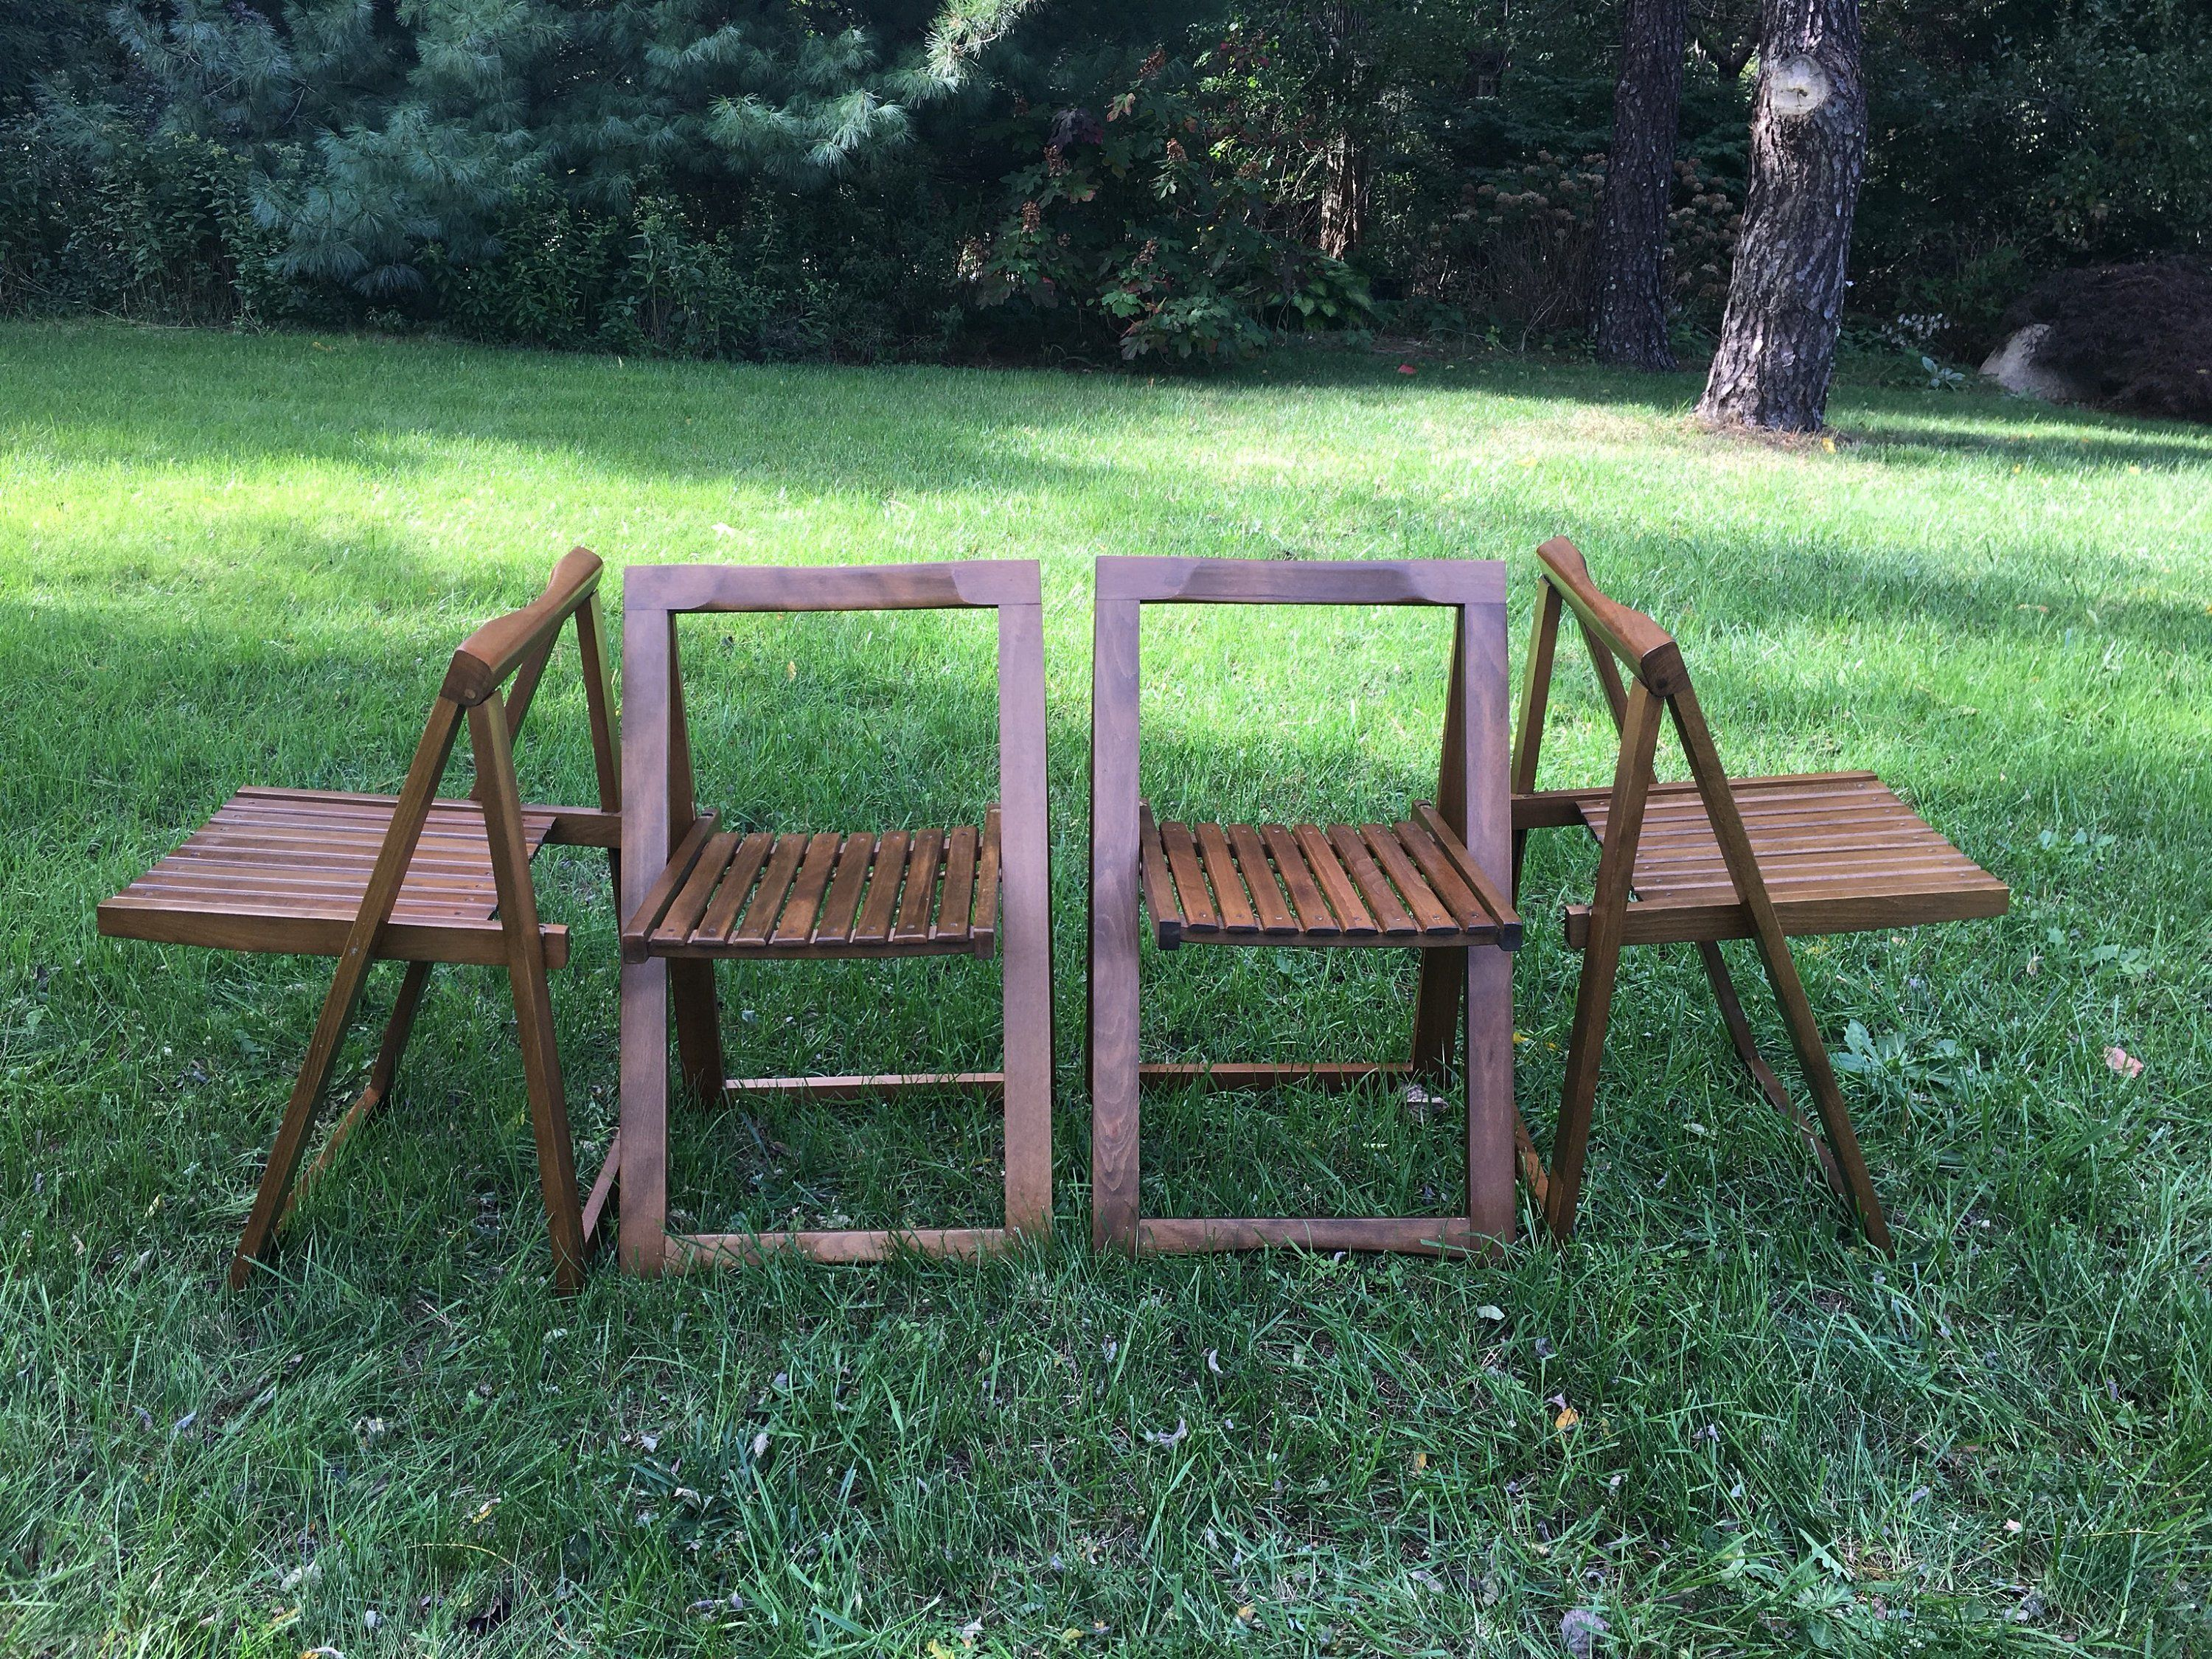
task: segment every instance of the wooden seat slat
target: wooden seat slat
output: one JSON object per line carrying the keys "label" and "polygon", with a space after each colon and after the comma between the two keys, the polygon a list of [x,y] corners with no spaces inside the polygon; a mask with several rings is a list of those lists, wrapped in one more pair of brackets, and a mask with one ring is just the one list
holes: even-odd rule
{"label": "wooden seat slat", "polygon": [[1201,823],[1196,832],[1201,861],[1212,885],[1218,919],[1225,931],[1234,933],[1253,933],[1259,930],[1259,922],[1234,855],[1219,823]]}
{"label": "wooden seat slat", "polygon": [[932,939],[966,944],[970,935],[969,916],[976,872],[976,832],[973,825],[953,828],[947,837],[945,878],[937,920],[931,928]]}
{"label": "wooden seat slat", "polygon": [[859,920],[850,937],[854,945],[886,944],[890,939],[901,890],[910,840],[908,831],[894,830],[884,834],[876,846],[870,881]]}
{"label": "wooden seat slat", "polygon": [[[2002,885],[1968,887],[1946,882],[1875,894],[1848,889],[1789,893],[1769,891],[1784,935],[1793,938],[1868,932],[2004,915],[2008,904],[2008,890]],[[1716,941],[1753,937],[1754,931],[1747,906],[1724,897],[1712,902],[1691,901],[1656,904],[1638,901],[1625,907],[1621,939],[1630,944]],[[1573,904],[1565,908],[1565,939],[1571,949],[1585,949],[1589,936],[1589,905]]]}
{"label": "wooden seat slat", "polygon": [[650,935],[653,942],[672,942],[689,939],[702,917],[740,838],[735,832],[718,832],[710,837],[696,865],[679,889],[661,921]]}
{"label": "wooden seat slat", "polygon": [[1359,895],[1358,889],[1338,860],[1334,848],[1316,825],[1306,823],[1292,827],[1291,836],[1343,933],[1348,935],[1374,934],[1381,931]]}
{"label": "wooden seat slat", "polygon": [[862,832],[847,836],[841,848],[836,869],[813,938],[817,944],[842,944],[850,940],[863,889],[868,876],[875,846],[875,836]]}
{"label": "wooden seat slat", "polygon": [[771,935],[775,943],[785,945],[811,942],[816,920],[834,867],[842,839],[836,832],[821,831],[810,837],[789,896]]}
{"label": "wooden seat slat", "polygon": [[1186,927],[1194,931],[1215,931],[1219,927],[1219,916],[1207,888],[1194,836],[1187,825],[1171,820],[1161,826],[1160,834]]}
{"label": "wooden seat slat", "polygon": [[[126,896],[146,909],[192,913],[207,912],[313,917],[358,912],[360,894],[333,891],[276,891],[261,887],[183,888],[158,884],[132,890]],[[497,923],[482,905],[464,906],[430,901],[394,905],[392,915],[409,921],[481,925],[496,930]]]}
{"label": "wooden seat slat", "polygon": [[1294,935],[1301,931],[1285,900],[1267,850],[1251,825],[1237,824],[1225,827],[1225,835],[1258,913],[1262,933],[1268,935]]}
{"label": "wooden seat slat", "polygon": [[1328,834],[1331,844],[1356,884],[1380,931],[1389,936],[1412,935],[1420,931],[1407,907],[1395,890],[1360,837],[1359,830],[1340,823],[1331,826]]}
{"label": "wooden seat slat", "polygon": [[[356,900],[366,890],[371,872],[368,870],[319,867],[295,862],[276,867],[245,861],[172,857],[157,873],[150,872],[139,881],[182,890],[198,887],[269,891],[316,890],[351,895]],[[443,899],[464,906],[481,905],[488,911],[495,902],[495,891],[489,874],[457,872],[408,882],[401,891],[402,901]]]}
{"label": "wooden seat slat", "polygon": [[898,916],[891,933],[893,942],[906,945],[928,940],[930,919],[936,902],[938,879],[943,857],[945,836],[941,829],[926,828],[915,833],[908,854]]}
{"label": "wooden seat slat", "polygon": [[1139,879],[1145,906],[1152,915],[1162,948],[1172,949],[1179,942],[1186,921],[1159,829],[1148,802],[1139,801]]}
{"label": "wooden seat slat", "polygon": [[1001,809],[995,803],[987,810],[979,856],[978,888],[970,935],[971,945],[980,954],[988,955],[994,947],[998,928],[1001,856],[1000,840]]}
{"label": "wooden seat slat", "polygon": [[[1474,889],[1467,884],[1428,832],[1409,818],[1401,818],[1389,828],[1429,890],[1441,902],[1452,927],[1477,927],[1487,916]],[[1382,856],[1382,849],[1376,847],[1376,856]]]}
{"label": "wooden seat slat", "polygon": [[720,884],[691,936],[694,942],[719,942],[726,940],[737,923],[758,876],[772,849],[775,837],[764,831],[753,831],[743,836],[720,879]]}
{"label": "wooden seat slat", "polygon": [[1300,932],[1315,937],[1333,937],[1342,932],[1328,909],[1296,842],[1287,829],[1280,824],[1261,825],[1260,835],[1290,895]]}
{"label": "wooden seat slat", "polygon": [[766,945],[806,847],[807,836],[787,834],[778,836],[753,897],[730,942],[734,945]]}

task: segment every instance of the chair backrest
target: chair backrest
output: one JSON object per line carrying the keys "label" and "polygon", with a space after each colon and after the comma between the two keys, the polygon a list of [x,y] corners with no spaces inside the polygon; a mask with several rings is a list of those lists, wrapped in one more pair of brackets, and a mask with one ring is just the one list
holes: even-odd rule
{"label": "chair backrest", "polygon": [[1131,878],[1137,869],[1137,666],[1139,608],[1154,604],[1434,606],[1452,611],[1455,623],[1436,805],[1444,823],[1479,856],[1485,835],[1504,827],[1479,822],[1486,800],[1469,786],[1483,763],[1477,751],[1504,728],[1504,709],[1488,702],[1488,677],[1467,672],[1470,651],[1480,659],[1502,663],[1504,655],[1504,567],[1499,562],[1454,560],[1299,562],[1109,556],[1097,561],[1094,626],[1094,751],[1106,753],[1106,764],[1097,768],[1094,810],[1110,813],[1118,869],[1121,838],[1127,838]]}
{"label": "chair backrest", "polygon": [[598,813],[569,812],[563,838],[615,849],[619,844],[620,781],[613,698],[605,647],[605,629],[598,590],[604,564],[591,550],[578,546],[561,559],[539,598],[480,627],[455,651],[417,747],[346,945],[347,953],[368,950],[391,914],[464,720],[467,722],[477,771],[472,795],[483,807],[490,860],[503,919],[511,933],[536,933],[537,919],[513,746],[564,624],[574,618],[580,649],[599,799]]}
{"label": "chair backrest", "polygon": [[1782,935],[1726,775],[1674,638],[1647,616],[1608,597],[1593,581],[1579,550],[1566,538],[1555,538],[1539,546],[1540,590],[1511,766],[1514,801],[1513,874],[1516,898],[1528,831],[1575,822],[1568,791],[1541,793],[1536,787],[1538,762],[1562,612],[1573,612],[1621,738],[1590,909],[1591,928],[1613,925],[1626,902],[1648,797],[1662,711],[1671,717],[1737,896],[1749,908],[1763,949],[1779,946]]}

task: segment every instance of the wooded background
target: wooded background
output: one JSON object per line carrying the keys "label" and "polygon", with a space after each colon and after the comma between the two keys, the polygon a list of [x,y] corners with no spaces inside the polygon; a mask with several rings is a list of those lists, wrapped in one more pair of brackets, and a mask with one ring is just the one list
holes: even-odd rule
{"label": "wooded background", "polygon": [[[1141,0],[900,0],[871,5],[714,0],[136,0],[108,9],[70,0],[0,0],[0,313],[101,312],[155,320],[427,328],[514,343],[708,356],[1176,358],[1246,354],[1286,329],[1377,328],[1554,344],[1586,338],[1601,307],[1598,226],[1626,28],[1662,6],[1601,0],[1372,0],[1197,6]],[[2212,0],[1867,0],[1863,11],[1867,159],[1849,260],[1846,338],[1971,359],[1996,341],[2006,309],[2050,270],[2212,246]],[[1755,0],[1689,0],[1661,285],[1674,341],[1708,349],[1719,326],[1746,191],[1760,17]]]}

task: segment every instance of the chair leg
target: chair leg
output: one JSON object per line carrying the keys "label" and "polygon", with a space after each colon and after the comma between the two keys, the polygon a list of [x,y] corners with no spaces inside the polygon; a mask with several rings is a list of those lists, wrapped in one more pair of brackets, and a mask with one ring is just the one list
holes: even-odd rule
{"label": "chair leg", "polygon": [[1717,942],[1698,941],[1698,951],[1734,1048],[1765,1101],[1790,1122],[1819,1160],[1826,1182],[1835,1194],[1850,1203],[1851,1191],[1831,1148],[1790,1098],[1780,1079],[1759,1053],[1724,958]]}
{"label": "chair leg", "polygon": [[668,962],[669,984],[674,1014],[681,1070],[684,1085],[701,1103],[711,1105],[721,1098],[726,1077],[720,1042],[714,962],[678,957]]}
{"label": "chair leg", "polygon": [[341,958],[303,1060],[228,1273],[229,1286],[242,1291],[251,1281],[256,1264],[266,1256],[273,1240],[276,1224],[291,1190],[319,1102],[328,1083],[371,963],[366,950]]}
{"label": "chair leg", "polygon": [[1460,1012],[1464,1000],[1467,969],[1465,951],[1455,950],[1425,950],[1419,952],[1420,963],[1412,1048],[1411,1079],[1426,1088],[1442,1087],[1448,1082],[1451,1064],[1458,1051]]}
{"label": "chair leg", "polygon": [[584,1238],[573,1152],[542,948],[526,951],[509,967],[544,1204],[549,1225],[556,1287],[563,1294],[573,1293],[582,1287]]}
{"label": "chair leg", "polygon": [[1601,940],[1594,938],[1586,951],[1580,978],[1551,1167],[1543,1195],[1545,1223],[1557,1242],[1566,1243],[1572,1234],[1588,1139],[1620,952],[1617,935]]}
{"label": "chair leg", "polygon": [[364,1121],[390,1097],[398,1064],[410,1037],[422,994],[432,965],[426,962],[409,963],[365,1088],[333,1127],[322,1150],[308,1164],[289,1191],[275,1226],[281,1231],[296,1209],[331,1167],[340,1152]]}
{"label": "chair leg", "polygon": [[1762,951],[1772,988],[1826,1133],[1869,1244],[1886,1255],[1894,1249],[1885,1216],[1852,1127],[1821,1036],[1784,941],[1778,942],[1774,951]]}

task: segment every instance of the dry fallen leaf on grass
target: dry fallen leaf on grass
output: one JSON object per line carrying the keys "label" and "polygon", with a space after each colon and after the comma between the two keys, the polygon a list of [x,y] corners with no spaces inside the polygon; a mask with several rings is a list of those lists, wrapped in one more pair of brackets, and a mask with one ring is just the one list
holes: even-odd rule
{"label": "dry fallen leaf on grass", "polygon": [[1578,1413],[1570,1406],[1560,1410],[1555,1419],[1555,1429],[1564,1433],[1575,1427],[1580,1420]]}
{"label": "dry fallen leaf on grass", "polygon": [[1590,1659],[1597,1637],[1607,1634],[1610,1629],[1607,1624],[1595,1610],[1577,1608],[1570,1611],[1562,1620],[1560,1628],[1561,1638],[1572,1659]]}

